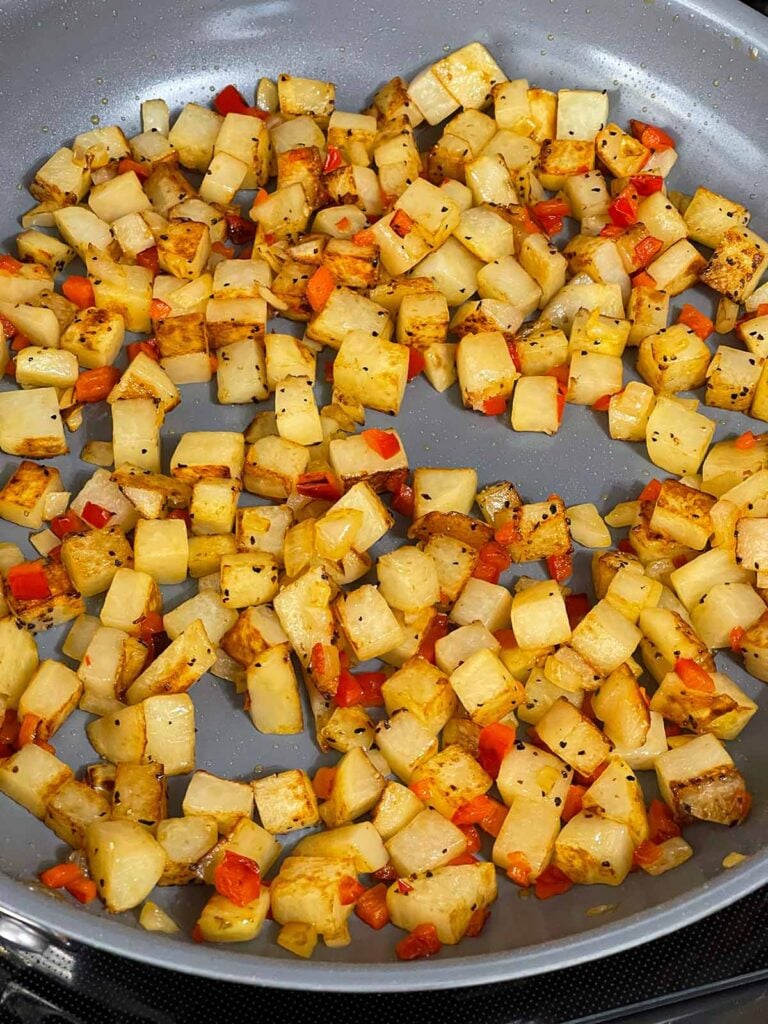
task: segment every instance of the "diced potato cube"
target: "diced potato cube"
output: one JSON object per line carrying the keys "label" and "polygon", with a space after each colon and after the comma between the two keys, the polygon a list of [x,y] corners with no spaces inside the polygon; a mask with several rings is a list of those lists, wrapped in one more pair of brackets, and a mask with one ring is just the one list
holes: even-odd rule
{"label": "diced potato cube", "polygon": [[566,642],[572,637],[564,600],[559,586],[553,581],[537,582],[515,594],[512,602],[511,619],[512,625],[518,645],[523,649],[535,649]]}
{"label": "diced potato cube", "polygon": [[[327,827],[332,828],[347,824],[371,810],[378,801],[385,786],[385,781],[382,775],[377,771],[364,751],[358,747],[346,752],[337,764],[330,798],[320,806],[320,816]],[[311,784],[307,781],[311,791]]]}
{"label": "diced potato cube", "polygon": [[496,897],[496,874],[492,863],[475,864],[441,867],[409,880],[409,890],[403,894],[395,884],[387,890],[387,905],[393,925],[410,932],[421,924],[433,923],[441,943],[453,945],[460,941],[467,929],[471,916],[478,908],[485,909]]}
{"label": "diced potato cube", "polygon": [[582,774],[591,775],[607,758],[612,747],[598,728],[565,698],[559,698],[539,721],[536,727],[537,733],[551,750],[555,750],[564,761]]}
{"label": "diced potato cube", "polygon": [[728,753],[717,738],[709,733],[658,756],[655,765],[658,783],[663,797],[675,814],[684,821],[692,819],[710,821],[731,826],[742,820],[748,811],[750,803],[744,781]]}
{"label": "diced potato cube", "polygon": [[393,865],[400,875],[416,874],[446,865],[466,850],[467,842],[465,835],[459,828],[433,810],[425,809],[415,816],[406,826],[387,841],[386,847]]}
{"label": "diced potato cube", "polygon": [[109,910],[114,913],[130,909],[143,901],[161,877],[165,863],[165,855],[162,848],[148,831],[140,825],[131,821],[95,821],[87,827],[85,848],[91,875],[96,881],[100,895]]}
{"label": "diced potato cube", "polygon": [[597,815],[589,811],[582,811],[571,819],[563,828],[555,843],[553,863],[574,881],[580,884],[595,884],[620,885],[631,869],[634,849],[632,834],[628,825]]}
{"label": "diced potato cube", "polygon": [[53,754],[33,743],[27,743],[0,763],[0,791],[40,819],[44,818],[48,801],[68,782],[72,779],[72,770]]}
{"label": "diced potato cube", "polygon": [[215,653],[201,620],[197,619],[189,626],[140,674],[127,691],[125,699],[128,704],[135,704],[149,697],[165,693],[177,694],[186,692],[215,662]]}
{"label": "diced potato cube", "polygon": [[223,779],[199,769],[192,775],[183,800],[183,813],[188,816],[201,815],[212,817],[216,822],[219,832],[225,835],[231,832],[241,819],[250,818],[253,810],[254,794],[250,784]]}

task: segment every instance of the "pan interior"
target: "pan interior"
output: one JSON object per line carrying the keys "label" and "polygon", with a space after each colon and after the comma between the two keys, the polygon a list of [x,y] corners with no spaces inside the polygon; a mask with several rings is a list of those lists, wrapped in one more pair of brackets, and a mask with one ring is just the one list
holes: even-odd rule
{"label": "pan interior", "polygon": [[[430,61],[475,38],[487,44],[510,77],[525,77],[542,88],[605,88],[611,95],[611,117],[623,124],[631,115],[671,128],[679,139],[680,160],[670,181],[683,192],[704,184],[752,208],[754,230],[766,233],[764,172],[768,130],[757,101],[768,94],[767,36],[759,18],[737,4],[628,1],[619,8],[608,0],[530,4],[500,0],[416,0],[373,7],[340,0],[331,19],[322,5],[290,0],[244,5],[218,0],[192,6],[180,0],[53,3],[33,0],[0,11],[6,48],[25,57],[0,85],[5,145],[0,152],[0,238],[10,252],[19,214],[33,203],[19,185],[52,150],[92,124],[119,123],[129,135],[139,130],[139,100],[163,95],[176,110],[187,99],[205,103],[230,80],[248,91],[260,76],[287,72],[336,81],[338,109],[359,110],[380,83],[398,73],[407,77]],[[138,929],[134,914],[116,918],[64,907],[20,884],[63,853],[53,834],[17,805],[2,801],[0,899],[11,908],[121,953],[204,974],[266,984],[348,988],[369,986],[422,987],[446,981],[461,984],[561,967],[581,957],[606,953],[688,922],[761,883],[768,860],[764,845],[768,818],[768,775],[761,714],[730,748],[755,797],[753,816],[737,831],[699,825],[689,829],[696,856],[681,868],[653,881],[639,872],[618,889],[578,887],[550,904],[522,898],[503,880],[491,920],[480,938],[443,951],[439,962],[402,968],[392,963],[393,929],[374,933],[353,919],[353,945],[340,951],[319,947],[313,963],[298,963],[276,945],[272,922],[253,943],[222,950],[196,947],[186,938],[159,940]],[[634,494],[654,473],[642,447],[609,441],[603,419],[589,410],[568,405],[562,430],[556,438],[513,433],[505,423],[464,412],[453,394],[439,396],[421,378],[410,385],[398,424],[412,465],[475,466],[482,482],[511,478],[528,501],[559,491],[569,505],[594,500],[603,511]],[[254,730],[230,684],[207,677],[192,690],[199,728],[197,766],[233,779],[290,767],[313,768],[322,762],[311,736],[265,737]],[[208,386],[187,386],[163,433],[166,458],[182,432],[193,429],[243,429],[253,415],[253,408],[217,405]],[[76,456],[83,439],[109,438],[110,425],[102,409],[93,409],[68,458],[57,460],[68,488],[75,489],[91,472]],[[55,738],[59,755],[76,769],[95,759],[83,731],[88,717],[77,711]],[[202,888],[159,889],[160,899],[188,934],[206,895]],[[718,439],[758,427],[736,414],[714,410]],[[762,684],[744,674],[728,655],[719,662],[762,705]],[[40,636],[41,655],[50,656],[60,649],[66,627]],[[724,875],[721,860],[734,849],[751,857],[744,865]],[[577,553],[577,591],[588,581],[589,553]],[[194,591],[191,583],[165,591],[168,608]],[[177,811],[187,779],[173,779],[170,788],[172,813]],[[2,522],[0,539],[18,541],[27,534]],[[374,412],[367,425],[385,427],[392,422]],[[693,298],[708,312],[713,300],[703,293]],[[608,912],[592,916],[587,910],[607,903]]]}

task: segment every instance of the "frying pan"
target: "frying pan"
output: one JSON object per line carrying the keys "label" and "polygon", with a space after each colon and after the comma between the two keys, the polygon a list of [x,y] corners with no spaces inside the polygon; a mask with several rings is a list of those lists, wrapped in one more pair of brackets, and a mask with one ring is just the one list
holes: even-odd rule
{"label": "frying pan", "polygon": [[[137,132],[139,100],[163,95],[175,108],[188,99],[204,102],[230,80],[250,90],[259,76],[288,72],[336,81],[339,109],[359,109],[380,83],[395,74],[407,75],[474,38],[486,43],[511,77],[526,77],[542,87],[607,88],[613,117],[623,123],[632,115],[671,128],[679,138],[681,156],[672,186],[687,191],[703,183],[752,208],[754,229],[766,235],[765,174],[768,163],[768,23],[737,1],[559,0],[526,4],[517,0],[397,0],[376,4],[337,0],[333,5],[286,0],[239,4],[231,0],[61,0],[0,0],[0,30],[6,62],[0,80],[0,236],[10,247],[19,215],[31,203],[21,184],[52,150],[99,120]],[[768,761],[762,710],[737,742],[728,745],[755,795],[754,812],[737,831],[696,824],[687,834],[697,853],[687,864],[655,880],[636,873],[621,888],[579,887],[549,903],[520,899],[514,886],[504,884],[484,934],[427,962],[397,964],[392,955],[395,931],[373,933],[353,917],[353,945],[343,950],[318,949],[312,962],[298,962],[276,945],[274,924],[246,946],[199,947],[186,938],[206,895],[202,887],[156,889],[157,898],[183,926],[181,938],[161,937],[142,931],[131,913],[117,918],[42,893],[28,880],[64,852],[47,828],[7,799],[0,802],[0,907],[52,931],[136,959],[226,980],[295,988],[375,991],[467,985],[539,973],[590,960],[650,940],[727,905],[768,880]],[[438,396],[422,378],[410,385],[399,422],[412,464],[478,466],[481,482],[510,477],[529,501],[557,489],[569,504],[594,500],[604,509],[631,495],[654,473],[642,447],[609,441],[602,417],[569,405],[558,437],[514,433],[502,422],[464,412],[453,394]],[[197,765],[228,777],[249,779],[255,772],[299,766],[312,769],[322,761],[310,736],[273,737],[256,734],[227,683],[207,677],[192,690],[199,725]],[[217,405],[208,386],[186,386],[183,401],[164,427],[164,458],[187,429],[244,429],[254,408]],[[84,437],[109,439],[109,422],[99,408],[90,410],[84,430],[70,438],[74,453],[58,461],[67,486],[74,490],[91,472],[76,456]],[[84,734],[86,716],[76,711],[55,738],[59,755],[76,769],[95,759]],[[745,418],[715,410],[718,438],[745,430]],[[722,657],[725,667],[751,696],[762,699],[762,685]],[[60,650],[64,630],[54,630],[38,638],[43,657]],[[2,522],[0,535],[31,550],[23,532]],[[720,861],[733,850],[749,855],[739,867],[725,873]],[[190,583],[166,593],[166,608],[191,595]],[[179,801],[187,779],[171,779],[171,805]],[[576,557],[581,585],[587,581],[588,553]],[[712,294],[693,298],[711,312]],[[387,426],[383,417],[371,413],[368,425]]]}

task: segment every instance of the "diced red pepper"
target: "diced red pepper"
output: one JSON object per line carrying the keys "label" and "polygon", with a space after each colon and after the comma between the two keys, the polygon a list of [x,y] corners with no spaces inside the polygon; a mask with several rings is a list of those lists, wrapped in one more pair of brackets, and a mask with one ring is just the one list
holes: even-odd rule
{"label": "diced red pepper", "polygon": [[227,228],[227,236],[229,241],[236,245],[243,245],[254,240],[255,234],[255,224],[251,221],[235,213],[226,213],[225,217]]}
{"label": "diced red pepper", "polygon": [[195,924],[190,934],[193,941],[197,943],[201,943],[205,941],[203,935],[202,930],[199,925],[200,924]]}
{"label": "diced red pepper", "polygon": [[737,626],[730,630],[729,639],[731,650],[735,653],[740,653],[742,649],[745,633],[745,628]]}
{"label": "diced red pepper", "polygon": [[413,890],[413,886],[408,883],[405,879],[398,878],[396,884],[397,890],[402,894],[410,894]]}
{"label": "diced red pepper", "polygon": [[449,624],[448,615],[441,613],[437,613],[433,618],[420,643],[418,651],[419,656],[434,664],[435,660],[435,646],[438,640],[446,636],[449,630]]}
{"label": "diced red pepper", "polygon": [[682,731],[681,727],[677,723],[668,721],[665,720],[664,724],[665,734],[667,737],[680,735]]}
{"label": "diced red pepper", "polygon": [[354,912],[361,920],[375,930],[379,930],[389,923],[390,919],[386,901],[387,886],[382,882],[363,892],[356,901]]}
{"label": "diced red pepper", "polygon": [[570,375],[570,368],[568,364],[561,364],[546,371],[545,375],[554,377],[560,384],[567,387]]}
{"label": "diced red pepper", "polygon": [[427,958],[440,952],[442,945],[438,937],[434,924],[426,923],[418,926],[404,938],[397,943],[395,947],[396,956],[400,960],[410,960]]}
{"label": "diced red pepper", "polygon": [[426,364],[424,355],[418,349],[408,346],[409,356],[407,375],[407,380],[411,381],[423,371]]}
{"label": "diced red pepper", "polygon": [[431,786],[429,780],[425,779],[421,779],[410,783],[409,787],[414,794],[423,802],[428,803],[431,799]]}
{"label": "diced red pepper", "polygon": [[503,546],[507,546],[520,541],[522,537],[517,519],[514,518],[509,520],[500,527],[495,530],[494,537],[497,543]]}
{"label": "diced red pepper", "polygon": [[610,394],[606,394],[597,399],[592,405],[592,410],[602,412],[607,412],[610,407],[610,402],[613,396]]}
{"label": "diced red pepper", "polygon": [[139,638],[145,639],[155,634],[163,633],[164,629],[163,618],[160,612],[154,611],[149,611],[143,615],[138,624],[139,630]]}
{"label": "diced red pepper", "polygon": [[586,787],[578,784],[571,784],[566,794],[561,810],[561,819],[565,822],[567,822],[582,810],[582,805],[583,797],[586,791]]}
{"label": "diced red pepper", "polygon": [[676,144],[673,138],[666,132],[663,129],[635,119],[630,119],[632,134],[648,148],[657,151],[663,150],[671,148],[675,148]]}
{"label": "diced red pepper", "polygon": [[318,471],[299,475],[297,483],[297,493],[303,496],[321,500],[334,501],[338,500],[343,494],[343,489],[337,478],[330,471]]}
{"label": "diced red pepper", "polygon": [[230,850],[226,850],[222,859],[214,870],[213,882],[217,892],[239,907],[244,907],[251,903],[258,898],[261,892],[261,875],[258,863],[251,858]]}
{"label": "diced red pepper", "polygon": [[681,659],[676,660],[674,671],[680,678],[686,688],[702,692],[711,693],[715,692],[714,680],[709,672],[692,659]]}
{"label": "diced red pepper", "polygon": [[43,600],[51,597],[51,591],[42,565],[38,562],[24,562],[9,569],[7,575],[7,581],[14,599],[18,601],[33,600]]}
{"label": "diced red pepper", "polygon": [[233,246],[225,244],[223,241],[216,241],[211,246],[211,251],[225,259],[232,259],[235,254],[235,250]]}
{"label": "diced red pepper", "polygon": [[635,224],[638,218],[638,214],[637,210],[638,206],[636,195],[632,187],[628,186],[620,192],[614,201],[609,207],[608,214],[613,224],[622,227],[627,227]]}
{"label": "diced red pepper", "polygon": [[84,531],[86,527],[83,521],[71,508],[50,520],[49,525],[51,530],[60,541],[68,534]]}
{"label": "diced red pepper", "polygon": [[150,304],[150,316],[153,321],[162,320],[166,318],[172,311],[172,306],[160,298],[152,298]]}
{"label": "diced red pepper", "polygon": [[351,240],[354,244],[362,247],[366,247],[375,244],[376,240],[375,234],[369,229],[364,229],[352,235]]}
{"label": "diced red pepper", "polygon": [[340,891],[340,899],[341,905],[346,906],[353,905],[365,891],[365,887],[355,878],[351,876],[344,876],[341,880],[339,885]]}
{"label": "diced red pepper", "polygon": [[15,326],[7,317],[0,313],[0,327],[5,336],[6,340],[10,340],[14,338],[18,332]]}
{"label": "diced red pepper", "polygon": [[62,862],[42,872],[39,876],[40,882],[46,887],[52,889],[58,889],[63,888],[77,879],[82,877],[82,870],[77,864],[70,862]]}
{"label": "diced red pepper", "polygon": [[507,570],[511,564],[511,560],[505,549],[494,540],[483,545],[478,552],[478,561],[472,574],[474,578],[497,584],[502,572]]}
{"label": "diced red pepper", "polygon": [[502,648],[510,650],[519,647],[513,629],[509,627],[495,631],[493,635]]}
{"label": "diced red pepper", "polygon": [[382,458],[386,460],[391,459],[401,451],[401,445],[396,435],[390,432],[375,428],[371,428],[362,432],[362,436],[367,446]]}
{"label": "diced red pepper", "polygon": [[90,280],[86,277],[75,275],[70,275],[62,284],[62,292],[64,296],[81,310],[95,306],[95,299],[94,290]]}
{"label": "diced red pepper", "polygon": [[329,799],[331,795],[337,771],[335,767],[322,766],[317,771],[312,780],[313,789],[318,799],[323,800]]}
{"label": "diced red pepper", "polygon": [[115,385],[119,380],[121,375],[119,370],[111,366],[105,366],[94,369],[86,370],[79,374],[75,386],[75,397],[78,402],[88,403],[105,400]]}
{"label": "diced red pepper", "polygon": [[89,501],[83,506],[82,516],[83,520],[96,529],[101,529],[111,520],[114,514],[113,512],[95,503]]}
{"label": "diced red pepper", "polygon": [[42,724],[40,717],[34,714],[28,713],[23,716],[20,725],[17,740],[17,744],[19,748],[36,741],[38,737],[38,732]]}
{"label": "diced red pepper", "polygon": [[474,825],[463,825],[458,827],[465,837],[467,844],[465,852],[471,854],[478,852],[481,847],[481,840],[480,835],[477,829]]}
{"label": "diced red pepper", "polygon": [[245,99],[234,85],[229,84],[216,95],[213,101],[213,104],[218,113],[224,116],[231,113],[245,114],[249,112],[249,107]]}
{"label": "diced red pepper", "polygon": [[650,840],[643,840],[635,850],[633,856],[633,863],[639,867],[647,867],[652,865],[661,857],[663,852],[660,845]]}
{"label": "diced red pepper", "polygon": [[685,303],[678,317],[677,323],[682,324],[688,327],[704,341],[714,332],[715,326],[713,321],[690,304]]}
{"label": "diced red pepper", "polygon": [[390,226],[394,233],[403,238],[407,236],[413,228],[413,222],[409,215],[402,209],[398,209],[394,213],[390,222]]}
{"label": "diced red pepper", "polygon": [[530,886],[531,882],[531,865],[526,855],[520,851],[512,851],[507,855],[508,863],[506,870],[507,877],[517,885],[522,888],[526,888]]}
{"label": "diced red pepper", "polygon": [[334,290],[336,282],[332,273],[324,264],[316,269],[307,282],[306,297],[312,309],[316,312],[323,308]]}
{"label": "diced red pepper", "polygon": [[124,157],[118,161],[117,168],[118,175],[132,172],[143,182],[149,178],[151,171],[150,165],[135,160],[128,157]]}
{"label": "diced red pepper", "polygon": [[485,771],[495,779],[498,775],[502,761],[515,742],[516,736],[515,729],[500,722],[483,727],[480,732],[478,739],[478,761]]}
{"label": "diced red pepper", "polygon": [[140,354],[144,354],[155,362],[159,362],[160,356],[156,341],[152,339],[128,343],[127,350],[128,361],[131,362]]}
{"label": "diced red pepper", "polygon": [[336,228],[341,231],[346,231],[351,227],[351,220],[345,216],[336,221]]}
{"label": "diced red pepper", "polygon": [[551,555],[546,559],[548,572],[551,578],[558,582],[563,582],[571,577],[573,570],[573,559],[570,551],[562,554]]}
{"label": "diced red pepper", "polygon": [[490,916],[490,911],[484,907],[477,907],[471,916],[465,932],[465,937],[473,938],[480,935],[486,923]]}
{"label": "diced red pepper", "polygon": [[620,540],[617,546],[618,550],[623,553],[628,554],[634,554],[635,550],[628,538],[623,538],[625,539]]}
{"label": "diced red pepper", "polygon": [[447,863],[451,866],[458,866],[475,864],[479,863],[479,859],[467,852],[458,855]]}
{"label": "diced red pepper", "polygon": [[610,224],[601,228],[600,233],[600,237],[615,238],[619,237],[624,234],[626,229],[620,225]]}
{"label": "diced red pepper", "polygon": [[391,862],[374,872],[371,873],[371,876],[374,880],[384,882],[391,882],[397,879],[397,872]]}
{"label": "diced red pepper", "polygon": [[667,840],[681,835],[681,830],[667,805],[660,800],[654,798],[649,805],[648,814],[649,838],[654,842],[659,844]]}
{"label": "diced red pepper", "polygon": [[390,471],[383,479],[382,484],[384,491],[395,496],[400,490],[408,481],[408,471],[406,467],[402,467],[399,469]]}
{"label": "diced red pepper", "polygon": [[160,270],[159,263],[159,256],[157,246],[153,245],[138,253],[135,258],[137,265],[150,270],[153,277],[157,276]]}
{"label": "diced red pepper", "polygon": [[756,445],[759,439],[750,429],[738,437],[735,442],[735,448],[738,450],[750,450]]}
{"label": "diced red pepper", "polygon": [[382,693],[382,685],[386,682],[387,676],[385,672],[361,672],[356,674],[356,679],[363,692],[362,705],[365,707],[375,707],[384,705],[384,699]]}
{"label": "diced red pepper", "polygon": [[[508,810],[506,806],[486,795],[479,795],[457,809],[452,818],[453,823],[459,826],[479,825],[488,834],[495,837],[499,834]],[[508,729],[505,725],[501,728]]]}
{"label": "diced red pepper", "polygon": [[507,340],[506,344],[511,358],[515,366],[515,368],[518,373],[522,371],[522,367],[517,343],[513,341]]}
{"label": "diced red pepper", "polygon": [[645,287],[651,289],[656,289],[656,280],[645,270],[640,270],[631,276],[631,282],[633,287]]}
{"label": "diced red pepper", "polygon": [[504,396],[497,396],[485,400],[482,404],[482,414],[489,416],[497,416],[506,412],[507,400]]}
{"label": "diced red pepper", "polygon": [[559,895],[564,894],[572,888],[573,883],[561,870],[551,864],[540,874],[536,880],[534,889],[536,897],[543,900]]}
{"label": "diced red pepper", "polygon": [[65,890],[82,904],[87,904],[96,899],[98,893],[96,882],[90,878],[80,877],[65,885]]}
{"label": "diced red pepper", "polygon": [[590,604],[588,595],[584,593],[579,593],[575,594],[571,594],[565,597],[565,605],[571,630],[574,630],[579,623],[584,619],[590,609]]}
{"label": "diced red pepper", "polygon": [[662,240],[652,236],[647,236],[635,245],[634,250],[635,261],[639,267],[646,267],[658,254],[663,246]]}
{"label": "diced red pepper", "polygon": [[327,148],[327,153],[322,172],[323,174],[327,174],[341,167],[344,163],[341,151],[338,147],[330,144]]}
{"label": "diced red pepper", "polygon": [[639,195],[648,196],[663,190],[664,180],[661,175],[653,174],[638,174],[630,177],[630,183],[632,187]]}
{"label": "diced red pepper", "polygon": [[22,262],[8,254],[0,254],[0,271],[2,271],[14,275],[18,275],[23,266]]}
{"label": "diced red pepper", "polygon": [[0,746],[9,748],[9,754],[18,746],[17,742],[20,725],[16,710],[10,708],[6,708],[0,721]]}
{"label": "diced red pepper", "polygon": [[361,704],[364,694],[363,689],[353,674],[346,670],[342,670],[339,677],[337,689],[333,699],[335,704],[339,707],[348,707]]}
{"label": "diced red pepper", "polygon": [[639,496],[639,501],[644,502],[656,502],[661,492],[661,485],[660,481],[654,478],[644,487]]}
{"label": "diced red pepper", "polygon": [[406,518],[412,518],[414,513],[414,493],[412,487],[404,482],[397,492],[393,497],[391,503],[391,507]]}

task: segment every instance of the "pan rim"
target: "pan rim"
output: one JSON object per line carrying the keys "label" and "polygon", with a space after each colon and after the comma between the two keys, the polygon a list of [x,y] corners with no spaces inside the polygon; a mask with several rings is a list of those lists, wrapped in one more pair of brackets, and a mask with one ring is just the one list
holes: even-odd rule
{"label": "pan rim", "polygon": [[[126,927],[120,920],[95,916],[47,896],[0,871],[0,914],[5,909],[51,934],[54,945],[57,935],[136,961],[210,979],[271,988],[352,993],[373,990],[401,992],[442,988],[448,982],[455,987],[467,987],[540,975],[634,948],[695,922],[730,905],[768,883],[768,845],[735,869],[703,882],[685,893],[616,922],[606,923],[574,935],[499,953],[485,953],[441,961],[363,964],[286,960],[260,955],[236,954],[224,947],[186,945],[184,958],[172,963],[174,948],[166,937]],[[730,0],[675,0],[676,5],[699,18],[704,26],[734,33],[765,53],[768,49],[768,20],[741,2]]]}
{"label": "pan rim", "polygon": [[[456,988],[532,977],[632,949],[696,922],[752,893],[768,881],[768,848],[730,872],[704,882],[691,891],[617,921],[562,939],[556,939],[499,953],[488,953],[445,960],[364,964],[286,960],[261,955],[233,954],[224,947],[185,945],[185,959],[166,965],[172,947],[167,938],[137,929],[131,930],[137,942],[112,941],[115,929],[128,927],[120,921],[89,915],[30,888],[0,873],[0,907],[7,907],[22,918],[52,934],[54,945],[58,934],[109,953],[194,976],[201,976],[216,980],[270,988],[352,993],[383,989],[392,992],[424,991],[443,987],[448,980]],[[478,968],[482,969],[482,982],[478,981]]]}

